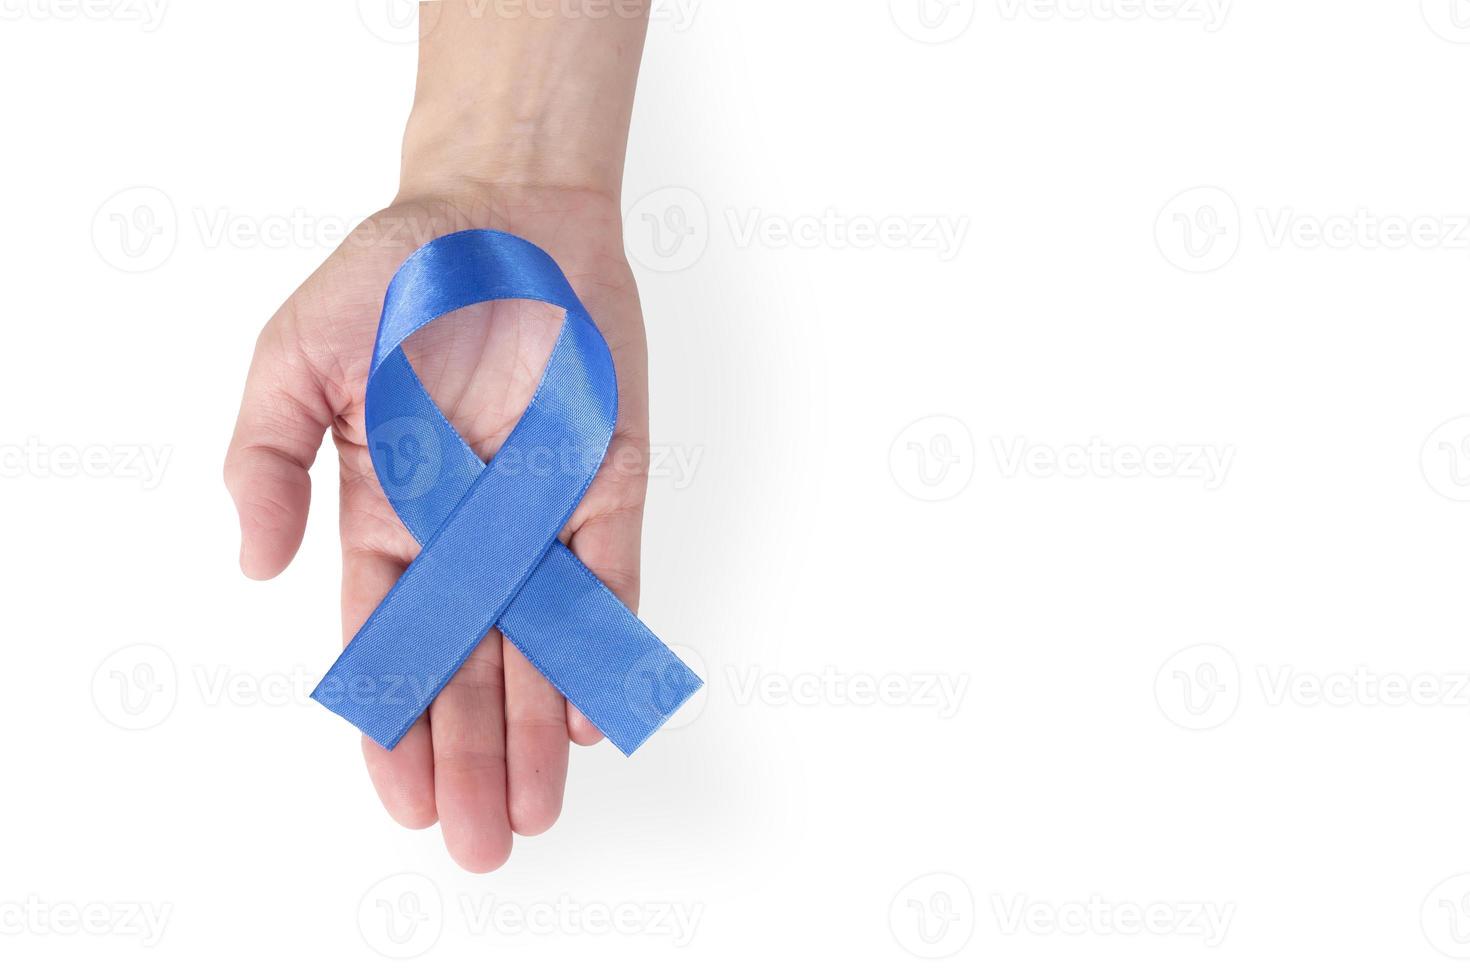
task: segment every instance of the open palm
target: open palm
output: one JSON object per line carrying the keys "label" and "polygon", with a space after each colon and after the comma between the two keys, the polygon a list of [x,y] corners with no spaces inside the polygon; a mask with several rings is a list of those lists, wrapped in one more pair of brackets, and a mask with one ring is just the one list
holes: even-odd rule
{"label": "open palm", "polygon": [[[303,536],[310,494],[309,468],[329,426],[340,458],[343,641],[354,634],[419,551],[377,484],[364,424],[364,388],[383,295],[395,270],[414,249],[435,237],[470,228],[496,228],[530,240],[552,255],[603,332],[617,365],[620,412],[607,461],[562,534],[562,540],[631,608],[636,608],[647,451],[646,350],[636,290],[624,256],[617,202],[597,193],[520,189],[461,198],[404,199],[369,219],[289,298],[260,335],[224,473],[242,525],[241,568],[253,578],[273,578],[291,561]],[[438,821],[452,857],[469,871],[490,871],[506,861],[514,833],[529,835],[547,830],[560,814],[570,740],[589,745],[601,736],[496,630],[491,632],[391,753],[364,737],[363,750],[374,785],[388,811],[403,825],[422,829]],[[534,391],[561,324],[561,312],[538,303],[510,301],[472,307],[445,316],[405,345],[410,361],[444,414],[483,459],[491,456],[509,434]]]}

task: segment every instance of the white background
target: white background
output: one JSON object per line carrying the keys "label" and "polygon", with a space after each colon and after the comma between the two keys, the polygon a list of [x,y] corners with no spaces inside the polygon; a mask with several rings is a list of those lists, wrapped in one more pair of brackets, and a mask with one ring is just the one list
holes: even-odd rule
{"label": "white background", "polygon": [[1467,806],[1470,363],[1470,128],[1470,3],[1183,0],[931,0],[666,2],[652,27],[632,136],[625,205],[651,334],[654,444],[698,465],[655,478],[648,503],[642,617],[703,668],[709,696],[628,762],[607,745],[574,753],[565,817],[488,878],[458,871],[435,833],[400,830],[379,809],[348,727],[304,696],[339,651],[333,462],[323,453],[307,542],[292,569],[265,586],[239,576],[235,517],[218,475],[255,331],[352,224],[391,197],[416,55],[383,3],[0,0],[0,278],[6,331],[0,366],[5,636],[0,728],[7,749],[0,823],[0,971],[12,976],[407,975],[737,976],[814,969],[829,974],[978,977],[1462,976],[1470,949]]}

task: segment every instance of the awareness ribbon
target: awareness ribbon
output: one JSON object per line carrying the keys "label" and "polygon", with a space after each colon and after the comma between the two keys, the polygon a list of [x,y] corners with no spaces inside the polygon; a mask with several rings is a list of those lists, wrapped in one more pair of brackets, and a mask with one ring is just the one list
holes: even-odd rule
{"label": "awareness ribbon", "polygon": [[[422,549],[311,694],[385,748],[392,749],[491,629],[496,628],[625,755],[632,754],[703,682],[556,539],[603,462],[617,418],[615,366],[605,341],[553,259],[529,241],[495,230],[470,230],[432,240],[408,258],[393,277],[386,294],[366,387],[365,414],[373,464],[384,493]],[[566,314],[537,390],[509,437],[488,464],[481,460],[432,401],[401,347],[418,330],[447,313],[478,303],[507,299],[533,300],[559,307]]]}

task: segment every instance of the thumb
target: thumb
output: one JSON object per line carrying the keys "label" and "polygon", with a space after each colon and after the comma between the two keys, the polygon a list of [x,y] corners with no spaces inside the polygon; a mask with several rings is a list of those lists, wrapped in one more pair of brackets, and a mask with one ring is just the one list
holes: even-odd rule
{"label": "thumb", "polygon": [[289,564],[302,542],[310,499],[309,469],[333,415],[314,370],[294,339],[292,303],[288,301],[261,333],[256,345],[235,430],[224,464],[224,480],[238,510],[241,532],[240,566],[248,577],[259,580],[273,578]]}

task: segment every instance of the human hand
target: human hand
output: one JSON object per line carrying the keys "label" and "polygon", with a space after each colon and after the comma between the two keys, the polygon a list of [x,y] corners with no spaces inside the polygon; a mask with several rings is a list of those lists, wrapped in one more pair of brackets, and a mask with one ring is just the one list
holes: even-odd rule
{"label": "human hand", "polygon": [[[648,0],[636,0],[608,18],[575,17],[575,11],[528,17],[487,5],[445,0],[421,24],[417,89],[405,137],[400,191],[393,205],[369,219],[287,300],[261,333],[224,472],[242,522],[241,566],[253,578],[271,578],[289,563],[302,541],[310,494],[309,468],[329,426],[340,458],[343,642],[357,631],[419,550],[379,488],[364,424],[365,383],[383,297],[395,270],[416,248],[437,237],[472,228],[494,228],[530,240],[552,256],[603,333],[617,368],[620,415],[602,468],[561,534],[562,541],[631,609],[637,604],[641,525],[648,461],[646,347],[636,288],[624,254],[619,206],[622,166],[648,12]],[[391,752],[364,738],[362,747],[373,782],[389,814],[406,826],[423,829],[439,821],[450,855],[470,871],[492,871],[508,858],[514,834],[533,835],[549,829],[561,811],[570,741],[590,745],[602,735],[497,631],[491,631]],[[487,459],[507,438],[533,393],[561,325],[560,310],[524,301],[483,304],[451,313],[411,338],[404,350],[434,400],[470,446]]]}
{"label": "human hand", "polygon": [[[343,642],[355,633],[419,550],[379,488],[364,424],[364,390],[383,294],[395,270],[416,247],[435,237],[476,226],[507,231],[536,243],[554,257],[605,336],[617,366],[620,412],[606,462],[560,537],[630,608],[636,608],[641,524],[647,467],[646,349],[636,289],[623,253],[620,217],[614,199],[596,190],[474,187],[469,192],[405,197],[367,221],[289,298],[260,335],[225,472],[242,524],[241,568],[253,578],[272,578],[290,562],[302,540],[311,490],[308,470],[329,425],[340,457]],[[392,752],[362,738],[369,773],[385,807],[402,824],[419,829],[439,822],[450,853],[468,871],[492,871],[508,858],[514,833],[531,836],[550,828],[561,811],[570,740],[590,745],[602,736],[509,642],[493,629]],[[444,414],[482,458],[488,458],[508,436],[535,388],[561,324],[560,311],[535,302],[508,301],[471,307],[443,317],[405,346],[410,360]]]}

